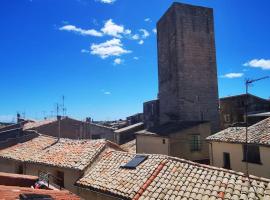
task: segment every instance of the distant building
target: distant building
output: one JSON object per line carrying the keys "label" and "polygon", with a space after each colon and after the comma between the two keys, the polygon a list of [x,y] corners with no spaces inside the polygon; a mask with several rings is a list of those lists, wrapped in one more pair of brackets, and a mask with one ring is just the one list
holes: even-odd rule
{"label": "distant building", "polygon": [[234,170],[239,171],[246,173],[246,163],[248,162],[249,173],[253,175],[270,178],[270,125],[270,117],[258,123],[253,125],[248,128],[248,142],[246,145],[246,131],[244,127],[230,127],[206,138],[210,144],[209,149],[211,160],[211,164],[215,166]]}
{"label": "distant building", "polygon": [[138,123],[143,122],[143,117],[144,119],[143,113],[139,113],[135,114],[126,118],[126,120],[128,123],[128,125],[132,125]]}
{"label": "distant building", "polygon": [[136,132],[141,130],[144,129],[144,125],[143,122],[140,122],[135,124],[119,129],[114,131],[116,139],[116,143],[121,145],[135,139],[136,138],[135,134]]}
{"label": "distant building", "polygon": [[101,155],[109,151],[118,150],[122,150],[119,146],[111,142],[104,140],[85,140],[59,139],[54,137],[42,135],[38,135],[38,136],[30,140],[12,146],[4,149],[0,150],[0,171],[3,172],[32,175],[48,178],[51,177],[50,182],[62,187],[74,193],[79,195],[76,188],[74,187],[74,183],[81,177],[92,163]]}
{"label": "distant building", "polygon": [[145,128],[149,128],[154,126],[159,125],[159,100],[154,100],[146,102],[143,105],[144,116],[144,120]]}
{"label": "distant building", "polygon": [[261,120],[266,118],[267,117],[252,115],[255,114],[267,112],[270,112],[270,101],[256,96],[251,94],[245,95],[247,94],[242,94],[240,95],[232,96],[221,98],[220,99],[220,112],[221,128],[224,129],[230,126],[242,126],[245,121],[245,111],[246,99],[248,102],[248,114],[252,116],[251,117],[249,121],[248,120],[250,126],[251,125]]}
{"label": "distant building", "polygon": [[209,152],[208,145],[204,139],[211,134],[210,123],[206,122],[168,122],[168,123],[145,130],[137,132],[136,139],[136,153],[157,154],[162,154],[186,159],[202,163],[209,163]]}
{"label": "distant building", "polygon": [[[38,188],[35,188],[37,184],[41,184],[40,183],[39,177],[35,176],[24,175],[7,173],[0,172],[0,189],[1,199],[6,200],[20,199],[21,200],[31,200],[29,199],[35,200],[39,199],[40,200],[44,199],[49,200],[51,199],[58,200],[68,199],[73,200],[79,200],[81,199],[77,196],[66,190],[60,190],[51,186],[49,183],[44,183],[47,185],[39,185]],[[47,184],[49,184],[49,188],[48,186]]]}
{"label": "distant building", "polygon": [[116,140],[114,133],[115,129],[94,123],[89,120],[83,121],[78,120],[67,117],[62,117],[60,116],[56,119],[47,119],[39,121],[29,121],[25,120],[13,125],[7,126],[1,129],[0,130],[0,142],[12,139],[15,139],[26,134],[27,132],[31,131],[35,131],[41,134],[48,135],[55,137],[74,139],[106,139],[115,142]]}

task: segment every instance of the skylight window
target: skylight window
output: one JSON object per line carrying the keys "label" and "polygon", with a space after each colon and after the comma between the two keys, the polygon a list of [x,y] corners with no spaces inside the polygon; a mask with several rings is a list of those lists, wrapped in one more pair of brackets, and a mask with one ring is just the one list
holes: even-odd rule
{"label": "skylight window", "polygon": [[133,159],[129,161],[126,165],[122,166],[121,167],[121,168],[132,169],[136,169],[136,167],[146,160],[148,157],[149,156],[143,155],[136,155]]}

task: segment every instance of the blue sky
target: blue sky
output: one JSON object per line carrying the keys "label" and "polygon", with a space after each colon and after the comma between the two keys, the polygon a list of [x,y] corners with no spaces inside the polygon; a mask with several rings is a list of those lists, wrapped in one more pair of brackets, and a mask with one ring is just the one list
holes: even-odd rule
{"label": "blue sky", "polygon": [[[1,40],[0,51],[0,82],[1,88],[0,109],[0,121],[8,121],[13,119],[17,112],[25,112],[26,117],[38,119],[55,113],[56,102],[61,102],[61,96],[65,95],[68,115],[80,119],[90,116],[97,120],[110,120],[120,118],[142,111],[142,103],[148,100],[155,99],[157,95],[157,55],[155,25],[158,20],[174,1],[167,0],[111,0],[2,0],[0,8],[0,36]],[[182,0],[181,2],[210,7],[214,8],[219,90],[220,97],[244,93],[244,78],[256,78],[270,74],[270,37],[269,14],[270,0]],[[265,98],[270,98],[269,88],[270,84],[270,79],[255,83],[251,89],[252,93]]]}

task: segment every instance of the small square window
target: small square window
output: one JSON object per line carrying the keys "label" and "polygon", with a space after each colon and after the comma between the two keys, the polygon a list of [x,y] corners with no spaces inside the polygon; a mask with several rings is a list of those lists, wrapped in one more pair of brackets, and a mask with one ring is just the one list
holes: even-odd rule
{"label": "small square window", "polygon": [[224,117],[224,121],[226,122],[230,122],[231,121],[230,118],[230,114],[225,114]]}
{"label": "small square window", "polygon": [[258,164],[261,164],[260,153],[259,146],[255,145],[251,145],[250,144],[246,145],[243,145],[243,161],[246,162]]}

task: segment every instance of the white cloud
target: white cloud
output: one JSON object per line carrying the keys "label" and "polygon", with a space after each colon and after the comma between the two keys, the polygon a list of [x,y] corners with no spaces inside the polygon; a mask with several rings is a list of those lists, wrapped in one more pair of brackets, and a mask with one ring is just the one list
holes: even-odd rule
{"label": "white cloud", "polygon": [[107,91],[105,91],[104,94],[107,95],[111,95],[111,92]]}
{"label": "white cloud", "polygon": [[252,67],[256,68],[260,68],[264,70],[270,70],[270,59],[266,60],[267,59],[254,59],[250,61],[245,63],[244,66]]}
{"label": "white cloud", "polygon": [[152,32],[155,34],[157,33],[157,29],[155,28],[151,30],[153,31]]}
{"label": "white cloud", "polygon": [[145,18],[144,21],[147,22],[151,22],[153,21],[149,18]]}
{"label": "white cloud", "polygon": [[130,34],[131,32],[131,30],[127,29],[125,29],[123,25],[118,25],[114,23],[112,19],[110,19],[106,21],[104,26],[101,30],[104,34],[115,37],[120,38],[122,38],[122,35],[120,34]]}
{"label": "white cloud", "polygon": [[140,38],[138,34],[136,34],[132,36],[133,41],[134,40],[138,40]]}
{"label": "white cloud", "polygon": [[85,49],[83,49],[82,48],[81,53],[90,53],[90,51]]}
{"label": "white cloud", "polygon": [[76,27],[77,26],[71,25],[67,25],[60,27],[59,30],[64,31],[74,32],[79,34],[82,35],[94,36],[98,37],[102,37],[103,35],[102,33],[93,29],[88,29],[88,30]]}
{"label": "white cloud", "polygon": [[91,54],[93,55],[97,55],[104,59],[111,56],[120,56],[123,54],[131,53],[132,52],[123,48],[123,45],[120,39],[113,38],[112,40],[109,40],[103,43],[97,44],[92,44],[90,48],[91,48]]}
{"label": "white cloud", "polygon": [[135,57],[132,58],[135,60],[139,60],[139,58],[135,56]]}
{"label": "white cloud", "polygon": [[114,61],[114,65],[119,65],[123,63],[125,61],[119,58],[116,58]]}
{"label": "white cloud", "polygon": [[223,78],[230,78],[228,79],[239,78],[241,77],[245,74],[243,73],[227,73],[227,74],[220,76]]}
{"label": "white cloud", "polygon": [[110,4],[114,3],[116,0],[95,0],[100,2],[102,3],[109,4]]}
{"label": "white cloud", "polygon": [[146,38],[150,36],[150,34],[147,30],[143,29],[138,30],[141,32],[142,32],[142,38]]}
{"label": "white cloud", "polygon": [[144,44],[144,40],[141,40],[137,43],[141,45]]}
{"label": "white cloud", "polygon": [[130,29],[126,29],[124,33],[128,35],[131,34],[132,31]]}

